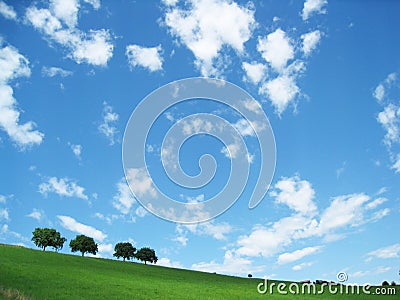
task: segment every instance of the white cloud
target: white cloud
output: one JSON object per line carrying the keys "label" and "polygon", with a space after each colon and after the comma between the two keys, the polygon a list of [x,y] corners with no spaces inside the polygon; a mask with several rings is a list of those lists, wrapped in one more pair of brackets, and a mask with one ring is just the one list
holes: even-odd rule
{"label": "white cloud", "polygon": [[259,90],[259,94],[266,95],[270,100],[275,109],[276,113],[280,116],[287,107],[288,107],[289,103],[293,102],[295,98],[300,91],[299,87],[297,85],[293,76],[281,75],[267,82],[261,86]]}
{"label": "white cloud", "polygon": [[351,226],[353,227],[361,225],[364,221],[364,210],[365,206],[370,199],[370,197],[364,194],[349,194],[351,195],[346,195],[335,197],[332,201],[329,207],[322,213],[319,228],[322,234],[327,234],[333,230],[347,226]]}
{"label": "white cloud", "polygon": [[[24,242],[30,242],[30,239],[27,238],[21,235],[20,233],[10,230],[8,224],[3,224],[0,228],[0,236],[3,235],[7,235],[18,239],[23,241]],[[26,247],[25,244],[20,242],[21,243],[10,243],[16,245],[21,245],[25,247]]]}
{"label": "white cloud", "polygon": [[313,247],[308,247],[289,253],[284,253],[278,256],[278,264],[284,264],[291,263],[295,261],[299,260],[305,257],[316,253],[320,251],[321,250],[321,246],[317,246]]}
{"label": "white cloud", "polygon": [[316,14],[324,14],[328,13],[325,7],[328,3],[328,1],[326,0],[307,0],[304,2],[304,6],[302,12],[302,18],[304,21],[309,19],[311,15]]}
{"label": "white cloud", "polygon": [[82,0],[86,3],[87,3],[91,4],[94,9],[97,10],[99,9],[101,5],[100,0]]}
{"label": "white cloud", "polygon": [[178,38],[186,47],[192,51],[195,57],[195,63],[203,76],[218,75],[217,65],[221,50],[225,46],[231,47],[239,53],[244,52],[244,43],[248,41],[251,37],[252,31],[256,24],[254,17],[254,11],[249,8],[241,6],[232,1],[222,0],[202,0],[198,1],[189,1],[187,10],[176,7],[168,8],[165,15],[165,23],[170,29],[170,33]]}
{"label": "white cloud", "polygon": [[27,215],[29,217],[38,220],[36,221],[41,221],[42,217],[43,219],[44,214],[43,210],[37,209],[35,207],[31,213]]}
{"label": "white cloud", "polygon": [[60,20],[64,22],[68,27],[72,28],[76,27],[78,19],[79,4],[79,0],[50,0],[50,9],[53,14]]}
{"label": "white cloud", "polygon": [[279,28],[275,32],[271,33],[264,38],[259,37],[258,42],[257,49],[261,54],[262,56],[271,66],[274,69],[278,72],[282,72],[286,66],[289,60],[294,58],[294,51],[291,40],[287,37],[285,32]]}
{"label": "white cloud", "polygon": [[3,225],[0,230],[0,234],[4,234],[8,232],[8,224],[3,224]]}
{"label": "white cloud", "polygon": [[0,220],[9,221],[9,214],[7,209],[5,208],[1,208],[0,211]]}
{"label": "white cloud", "polygon": [[103,110],[102,115],[103,119],[103,123],[98,126],[98,130],[107,137],[110,143],[110,145],[114,145],[115,141],[115,136],[118,132],[116,127],[115,124],[118,120],[119,119],[119,115],[117,113],[113,112],[113,108],[104,101],[103,104]]}
{"label": "white cloud", "polygon": [[297,175],[293,177],[280,179],[274,186],[272,191],[270,192],[270,196],[275,197],[275,202],[287,205],[291,209],[303,215],[307,215],[314,216],[317,212],[317,208],[314,202],[315,191],[314,190],[309,182],[305,180],[301,180]]}
{"label": "white cloud", "polygon": [[286,246],[290,245],[292,243],[292,239],[297,238],[303,233],[304,229],[310,226],[312,221],[307,217],[297,214],[287,217],[285,217],[277,221],[270,226],[255,225],[250,233],[239,237],[236,243],[238,247],[236,251],[238,255],[258,257],[259,256],[269,257],[280,251]]}
{"label": "white cloud", "polygon": [[397,79],[397,74],[395,73],[390,73],[385,79],[385,80],[380,83],[375,89],[373,93],[373,96],[380,102],[382,102],[385,98],[387,94],[386,91],[391,88],[393,84]]}
{"label": "white cloud", "polygon": [[162,0],[163,4],[164,4],[168,6],[174,6],[180,1],[178,0]]}
{"label": "white cloud", "polygon": [[[117,184],[117,192],[113,198],[113,206],[120,212],[125,215],[132,212],[132,208],[137,202],[126,181],[124,176]],[[141,206],[138,206],[135,210],[135,215],[142,218],[148,214],[147,210]],[[145,182],[139,180],[143,179],[139,175],[139,177],[134,178],[131,184],[137,184],[134,186],[141,186],[145,185]],[[133,177],[131,169],[128,171],[128,178],[130,178],[129,175]],[[146,187],[140,191],[145,192]]]}
{"label": "white cloud", "polygon": [[384,99],[385,95],[385,86],[384,88],[383,84],[379,84],[376,88],[373,94],[374,97],[380,102]]}
{"label": "white cloud", "polygon": [[73,153],[76,157],[76,158],[81,159],[82,146],[80,145],[70,144],[71,149]]}
{"label": "white cloud", "polygon": [[[271,67],[276,72],[276,77],[262,82],[261,86],[259,86],[258,93],[261,96],[266,96],[271,102],[276,112],[279,116],[285,111],[289,104],[294,102],[297,96],[301,92],[296,82],[297,77],[305,71],[305,62],[299,59],[295,59],[295,41],[288,37],[285,31],[279,28],[265,37],[258,37],[257,49],[263,58]],[[301,36],[302,41],[302,49],[307,57],[315,47],[319,41],[321,33],[317,30]],[[293,62],[289,64],[290,60],[294,60]]]}
{"label": "white cloud", "polygon": [[184,135],[189,135],[196,134],[202,132],[210,132],[213,128],[213,124],[209,121],[202,118],[190,118],[192,119],[182,121],[183,131]]}
{"label": "white cloud", "polygon": [[175,122],[175,118],[171,112],[167,112],[164,114],[167,119],[168,120],[172,122]]}
{"label": "white cloud", "polygon": [[301,35],[302,43],[302,50],[306,56],[310,55],[313,50],[315,50],[315,49],[321,38],[321,33],[319,30],[315,30],[306,34]]}
{"label": "white cloud", "polygon": [[224,255],[223,263],[218,263],[214,261],[208,262],[202,262],[193,264],[191,268],[195,270],[206,272],[213,272],[225,274],[242,275],[240,276],[246,275],[250,273],[257,273],[264,272],[266,267],[258,265],[253,265],[252,261],[248,259],[242,257],[238,255],[233,251],[227,250]]}
{"label": "white cloud", "polygon": [[241,153],[241,150],[240,143],[233,143],[227,145],[221,149],[221,153],[225,155],[226,158],[230,159],[230,158],[234,159],[237,158],[239,153]]}
{"label": "white cloud", "polygon": [[372,217],[371,220],[373,221],[377,221],[388,215],[392,211],[388,208],[386,208],[375,212]]}
{"label": "white cloud", "polygon": [[23,149],[30,146],[36,145],[40,145],[45,134],[37,130],[33,130],[36,126],[34,122],[30,121],[23,124],[19,124],[20,113],[17,107],[17,102],[13,95],[13,90],[9,83],[10,81],[19,77],[29,77],[30,75],[29,60],[19,53],[17,49],[11,46],[5,46],[0,49],[0,126],[17,145]]}
{"label": "white cloud", "polygon": [[162,70],[162,62],[163,62],[161,45],[154,47],[148,48],[137,45],[128,45],[126,48],[126,54],[129,63],[131,67],[140,66],[146,68],[151,72]]}
{"label": "white cloud", "polygon": [[0,203],[1,203],[5,204],[6,202],[6,196],[2,195],[0,195]]}
{"label": "white cloud", "polygon": [[127,179],[129,183],[129,185],[135,188],[135,194],[139,197],[146,195],[154,198],[157,194],[157,191],[150,176],[148,174],[146,168],[130,168],[127,172]]}
{"label": "white cloud", "polygon": [[344,162],[343,162],[341,167],[337,169],[336,170],[336,178],[339,179],[343,172],[344,172],[346,168],[346,164],[348,163]]}
{"label": "white cloud", "polygon": [[386,187],[381,187],[375,195],[378,196],[383,194],[387,192],[388,190],[388,188]]}
{"label": "white cloud", "polygon": [[395,173],[400,173],[400,152],[395,159],[395,161],[391,168],[395,170]]}
{"label": "white cloud", "polygon": [[371,271],[357,271],[355,272],[354,272],[350,274],[351,278],[362,277],[366,276],[372,273],[369,272]]}
{"label": "white cloud", "polygon": [[124,214],[128,214],[130,211],[132,207],[136,202],[136,201],[128,186],[124,177],[117,183],[117,193],[114,195],[113,200],[113,206],[119,211]]}
{"label": "white cloud", "polygon": [[186,246],[188,241],[188,238],[185,236],[178,236],[176,237],[171,240],[179,242],[182,246]]}
{"label": "white cloud", "polygon": [[13,96],[13,90],[9,85],[4,85],[0,83],[0,126],[18,146],[22,149],[35,145],[40,145],[44,137],[43,133],[39,131],[34,129],[36,126],[35,122],[29,121],[23,124],[19,124],[20,112],[18,111],[16,106],[17,104],[16,100]]}
{"label": "white cloud", "polygon": [[262,114],[263,112],[261,105],[256,101],[254,101],[251,99],[247,99],[243,101],[243,104],[246,109],[257,114]]}
{"label": "white cloud", "polygon": [[168,258],[161,258],[157,261],[157,265],[166,267],[175,268],[183,268],[183,266],[180,262],[176,261],[172,261]]}
{"label": "white cloud", "polygon": [[386,267],[380,266],[371,270],[363,271],[357,271],[348,275],[352,278],[355,277],[362,277],[371,275],[375,275],[385,273],[391,270],[393,268],[391,267]]}
{"label": "white cloud", "polygon": [[44,67],[46,66],[42,67],[42,76],[49,77],[53,77],[58,76],[65,77],[70,76],[74,73],[71,71],[65,70],[61,68],[57,67]]}
{"label": "white cloud", "polygon": [[140,206],[135,210],[135,214],[139,217],[143,217],[147,215],[148,213],[146,209],[141,206]]}
{"label": "white cloud", "polygon": [[[228,234],[232,232],[233,228],[229,223],[224,222],[218,223],[214,221],[209,221],[201,223],[183,225],[185,224],[178,224],[176,227],[176,231],[179,235],[172,240],[176,241],[182,244],[182,246],[186,246],[189,239],[187,237],[189,233],[201,236],[203,235],[212,237],[217,240],[226,240]],[[204,196],[200,197],[196,197],[200,200],[198,201],[203,201]],[[196,202],[199,200],[192,200]]]}
{"label": "white cloud", "polygon": [[111,41],[111,35],[106,29],[94,30],[90,30],[87,32],[83,32],[76,27],[78,18],[79,6],[79,2],[75,0],[52,0],[48,9],[43,8],[39,9],[34,6],[29,7],[26,12],[26,18],[32,25],[36,29],[42,33],[47,38],[61,45],[69,50],[69,56],[78,63],[86,63],[98,66],[106,66],[113,53],[114,46]]}
{"label": "white cloud", "polygon": [[244,62],[242,64],[242,69],[245,71],[247,79],[254,84],[257,84],[264,80],[266,76],[267,71],[267,67],[263,64],[254,62],[250,63]]}
{"label": "white cloud", "polygon": [[248,120],[241,118],[235,123],[233,125],[238,132],[239,132],[241,136],[255,136],[255,133],[253,128],[249,122]]}
{"label": "white cloud", "polygon": [[394,143],[400,143],[400,108],[394,104],[390,103],[385,107],[383,111],[378,114],[377,120],[382,126],[386,132],[384,139],[384,143],[389,147]]}
{"label": "white cloud", "polygon": [[385,198],[382,197],[378,198],[374,200],[366,205],[366,209],[374,209],[380,205],[386,202],[388,200]]}
{"label": "white cloud", "polygon": [[106,66],[108,61],[112,58],[114,46],[111,42],[111,38],[110,33],[106,30],[102,29],[100,30],[91,30],[85,34],[85,39],[80,40],[75,46],[73,50],[72,55],[74,59],[77,63],[86,63],[98,66]]}
{"label": "white cloud", "polygon": [[106,216],[101,213],[97,212],[94,214],[94,218],[95,217],[106,222],[107,224],[111,225],[113,220],[119,219],[123,216],[119,215],[113,214]]}
{"label": "white cloud", "polygon": [[385,259],[396,258],[400,257],[400,244],[394,244],[386,247],[380,248],[376,250],[370,252],[366,255],[368,256],[367,261],[370,261],[373,257],[378,258]]}
{"label": "white cloud", "polygon": [[59,179],[55,177],[50,177],[47,182],[44,182],[39,185],[39,193],[46,195],[49,193],[55,193],[61,196],[71,197],[75,197],[86,200],[88,199],[88,196],[84,193],[85,189],[77,184],[76,182],[71,180],[67,178],[61,178]]}
{"label": "white cloud", "polygon": [[247,159],[248,163],[252,164],[254,161],[255,155],[253,155],[249,153],[247,153]]}
{"label": "white cloud", "polygon": [[107,254],[111,256],[113,255],[114,251],[113,245],[110,243],[108,244],[98,244],[98,252],[101,254]]}
{"label": "white cloud", "polygon": [[61,222],[61,226],[68,230],[91,237],[101,242],[107,237],[107,235],[91,226],[90,226],[80,223],[73,218],[68,216],[58,215],[58,218]]}
{"label": "white cloud", "polygon": [[305,262],[300,264],[299,264],[292,267],[292,270],[295,271],[299,271],[305,268],[306,267],[312,266],[313,264],[313,262]]}
{"label": "white cloud", "polygon": [[[394,170],[396,173],[400,173],[400,152],[395,147],[400,144],[400,105],[392,99],[397,97],[398,88],[399,88],[397,73],[390,73],[376,88],[373,95],[383,107],[383,111],[379,112],[377,118],[377,122],[382,126],[385,131],[385,135],[383,139],[384,144],[386,145],[390,160],[392,164],[390,168]],[[396,91],[392,91],[392,88],[396,88]]]}
{"label": "white cloud", "polygon": [[[277,183],[271,193],[277,202],[286,205],[295,212],[288,216],[266,225],[262,225],[258,224],[254,226],[250,233],[241,236],[237,239],[234,250],[236,254],[242,256],[255,257],[259,256],[270,257],[283,250],[297,240],[312,238],[321,237],[327,242],[336,240],[345,237],[347,230],[372,222],[387,215],[389,211],[385,209],[376,212],[372,210],[379,205],[370,201],[370,197],[362,193],[338,196],[333,198],[328,206],[320,214],[314,202],[314,192],[310,183],[295,176],[291,178],[282,180]],[[307,249],[282,258],[282,260],[301,255],[312,249]]]}
{"label": "white cloud", "polygon": [[7,5],[4,1],[0,1],[0,13],[4,18],[12,20],[16,20],[17,19],[17,15],[13,7],[9,5]]}
{"label": "white cloud", "polygon": [[387,77],[384,82],[389,86],[394,83],[397,79],[397,74],[395,73],[390,73]]}
{"label": "white cloud", "polygon": [[[186,199],[188,203],[196,203],[203,202],[204,200],[204,194],[199,194],[198,196],[194,197],[187,197]],[[192,225],[187,225],[190,227],[195,227],[195,224],[190,224]]]}
{"label": "white cloud", "polygon": [[230,233],[232,229],[231,225],[225,222],[218,223],[210,222],[204,222],[206,223],[197,224],[197,228],[200,232],[200,234],[204,234],[212,236],[215,239],[220,240],[224,240],[226,239],[226,235]]}

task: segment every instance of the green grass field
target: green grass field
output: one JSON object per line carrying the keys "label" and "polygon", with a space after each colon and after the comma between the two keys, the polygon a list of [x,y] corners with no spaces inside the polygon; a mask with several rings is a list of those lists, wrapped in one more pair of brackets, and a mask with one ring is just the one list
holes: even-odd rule
{"label": "green grass field", "polygon": [[5,245],[0,245],[0,299],[161,299],[318,299],[400,299],[400,286],[396,287],[396,295],[388,295],[382,296],[372,295],[376,288],[371,288],[371,295],[329,295],[327,288],[322,295],[278,295],[275,287],[274,294],[266,294],[262,295],[257,292],[257,286],[263,280],[242,278],[148,265],[104,259],[100,259],[61,254]]}

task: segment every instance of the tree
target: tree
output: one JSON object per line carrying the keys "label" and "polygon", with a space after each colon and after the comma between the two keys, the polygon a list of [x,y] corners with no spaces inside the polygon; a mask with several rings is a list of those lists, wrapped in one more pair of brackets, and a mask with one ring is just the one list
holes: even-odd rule
{"label": "tree", "polygon": [[69,245],[71,249],[72,252],[77,252],[77,251],[81,252],[81,253],[83,257],[85,253],[90,253],[94,255],[98,252],[98,246],[95,242],[93,238],[85,236],[86,235],[77,235],[75,239],[71,240]]}
{"label": "tree", "polygon": [[118,258],[122,257],[124,262],[126,258],[127,259],[129,260],[134,257],[135,257],[135,254],[136,248],[133,247],[131,243],[127,242],[121,242],[123,243],[118,243],[116,244],[114,249],[115,253],[114,252],[113,256]]}
{"label": "tree", "polygon": [[32,233],[33,235],[32,240],[36,246],[37,246],[44,249],[42,250],[45,251],[46,247],[53,247],[56,251],[61,250],[66,240],[67,239],[63,237],[62,238],[60,233],[54,229],[48,228],[35,228],[35,229]]}
{"label": "tree", "polygon": [[158,260],[154,250],[150,248],[146,247],[142,248],[135,254],[135,256],[138,260],[143,261],[147,264],[147,262],[156,263]]}
{"label": "tree", "polygon": [[63,237],[61,237],[59,233],[56,234],[58,234],[56,238],[55,239],[55,245],[53,247],[56,251],[60,250],[64,247],[63,246],[67,239]]}

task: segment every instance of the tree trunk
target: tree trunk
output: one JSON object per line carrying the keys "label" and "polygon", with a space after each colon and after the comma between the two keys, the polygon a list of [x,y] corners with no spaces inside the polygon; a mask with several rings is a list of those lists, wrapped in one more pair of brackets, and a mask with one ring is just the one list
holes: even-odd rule
{"label": "tree trunk", "polygon": [[124,263],[125,261],[125,256],[123,259]]}
{"label": "tree trunk", "polygon": [[84,253],[83,251],[81,256],[84,257]]}
{"label": "tree trunk", "polygon": [[147,262],[145,260],[145,265],[147,265]]}
{"label": "tree trunk", "polygon": [[43,247],[43,251],[45,251],[45,248],[47,247]]}

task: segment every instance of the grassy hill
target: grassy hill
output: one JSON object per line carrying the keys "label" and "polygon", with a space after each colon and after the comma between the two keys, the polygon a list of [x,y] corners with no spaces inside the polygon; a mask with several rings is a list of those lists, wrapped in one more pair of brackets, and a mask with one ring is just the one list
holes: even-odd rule
{"label": "grassy hill", "polygon": [[399,299],[400,291],[399,285],[396,289],[396,295],[391,296],[363,295],[330,295],[327,290],[321,295],[278,295],[276,288],[273,295],[268,294],[262,295],[257,292],[257,285],[263,280],[242,278],[148,265],[104,259],[100,259],[61,254],[5,245],[0,245],[0,299],[17,299],[16,294],[25,295],[19,299],[181,299],[318,299],[386,299]]}

